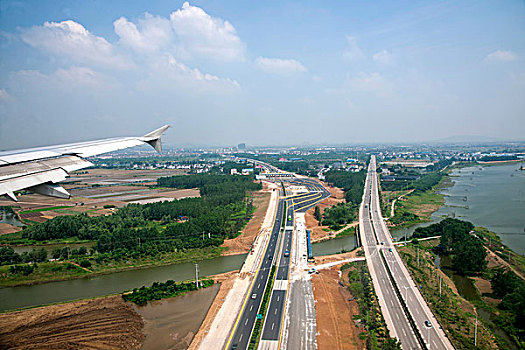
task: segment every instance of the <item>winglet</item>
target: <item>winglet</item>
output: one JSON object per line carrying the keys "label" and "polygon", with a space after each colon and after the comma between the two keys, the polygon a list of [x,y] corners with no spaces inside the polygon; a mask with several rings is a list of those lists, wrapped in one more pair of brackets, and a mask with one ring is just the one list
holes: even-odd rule
{"label": "winglet", "polygon": [[151,138],[153,139],[160,138],[163,133],[170,127],[169,125],[165,125],[143,136],[143,138]]}
{"label": "winglet", "polygon": [[6,192],[5,195],[9,197],[12,200],[16,202],[18,201],[18,200],[14,194],[13,192]]}
{"label": "winglet", "polygon": [[142,137],[143,141],[146,142],[152,146],[158,153],[162,153],[161,135],[170,127],[169,125],[165,125],[147,134]]}

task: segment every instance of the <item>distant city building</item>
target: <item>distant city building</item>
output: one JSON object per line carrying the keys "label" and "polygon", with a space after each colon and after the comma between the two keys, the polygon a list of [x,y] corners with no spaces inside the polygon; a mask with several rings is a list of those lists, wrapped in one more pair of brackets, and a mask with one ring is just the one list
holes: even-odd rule
{"label": "distant city building", "polygon": [[239,143],[237,147],[239,151],[240,150],[245,150],[246,148],[246,144],[244,143]]}

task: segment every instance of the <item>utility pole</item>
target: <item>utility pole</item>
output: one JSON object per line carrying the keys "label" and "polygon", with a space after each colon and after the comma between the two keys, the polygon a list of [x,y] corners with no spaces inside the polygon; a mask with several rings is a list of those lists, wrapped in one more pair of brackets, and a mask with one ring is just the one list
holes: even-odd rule
{"label": "utility pole", "polygon": [[477,343],[477,329],[478,321],[477,314],[477,310],[475,309],[476,316],[475,327],[475,335],[474,344],[476,347]]}
{"label": "utility pole", "polygon": [[196,278],[195,276],[196,282],[196,286],[197,290],[199,288],[198,279],[198,274],[199,270],[197,262],[195,265],[195,270]]}
{"label": "utility pole", "polygon": [[442,277],[440,272],[439,279],[439,294],[441,298],[442,290]]}
{"label": "utility pole", "polygon": [[138,237],[138,240],[139,250],[141,246],[140,237]]}
{"label": "utility pole", "polygon": [[419,268],[419,247],[417,247],[417,264]]}

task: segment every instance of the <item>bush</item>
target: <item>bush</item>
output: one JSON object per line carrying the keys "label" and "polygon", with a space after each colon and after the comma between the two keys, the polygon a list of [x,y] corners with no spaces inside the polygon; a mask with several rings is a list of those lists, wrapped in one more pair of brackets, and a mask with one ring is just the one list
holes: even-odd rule
{"label": "bush", "polygon": [[92,265],[90,261],[86,259],[80,261],[79,265],[84,268],[90,268]]}
{"label": "bush", "polygon": [[33,272],[37,267],[37,265],[35,264],[29,264],[27,265],[16,265],[10,266],[9,270],[11,274],[17,274],[21,273],[25,276],[27,276]]}

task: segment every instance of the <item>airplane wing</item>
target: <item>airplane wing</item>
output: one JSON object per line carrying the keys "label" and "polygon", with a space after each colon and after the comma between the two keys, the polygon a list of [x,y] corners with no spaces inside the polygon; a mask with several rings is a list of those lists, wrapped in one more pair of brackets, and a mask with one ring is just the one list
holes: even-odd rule
{"label": "airplane wing", "polygon": [[57,183],[68,178],[70,172],[94,165],[83,158],[149,143],[158,153],[162,152],[161,135],[169,128],[169,124],[140,137],[124,137],[68,144],[20,150],[0,152],[0,195],[5,195],[17,202],[14,191],[25,189],[40,194],[61,198],[70,199],[70,194]]}

